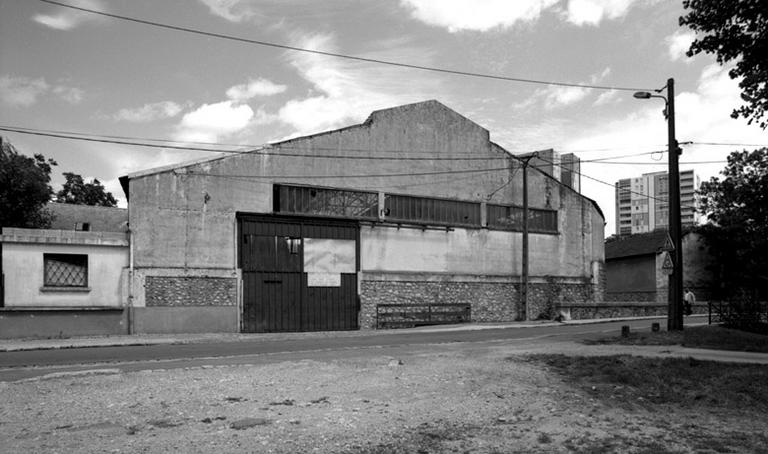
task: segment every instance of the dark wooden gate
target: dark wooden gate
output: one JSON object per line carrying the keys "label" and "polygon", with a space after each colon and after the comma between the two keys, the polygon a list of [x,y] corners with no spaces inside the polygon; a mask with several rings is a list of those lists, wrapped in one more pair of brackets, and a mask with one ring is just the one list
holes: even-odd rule
{"label": "dark wooden gate", "polygon": [[348,330],[358,329],[357,271],[359,267],[359,228],[357,222],[251,215],[238,215],[238,256],[243,278],[243,308],[241,328],[243,332],[270,332]]}

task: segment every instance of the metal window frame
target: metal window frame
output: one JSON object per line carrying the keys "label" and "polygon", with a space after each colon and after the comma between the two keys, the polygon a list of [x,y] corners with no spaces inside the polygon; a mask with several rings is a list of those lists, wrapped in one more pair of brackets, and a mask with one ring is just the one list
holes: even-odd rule
{"label": "metal window frame", "polygon": [[[281,214],[314,217],[346,219],[378,220],[378,192],[352,189],[347,188],[327,187],[311,185],[304,185],[275,183],[273,186],[273,212]],[[322,192],[332,192],[365,195],[371,197],[371,203],[369,209],[373,209],[370,216],[359,215],[344,213],[322,212],[319,211],[313,212],[300,209],[299,199],[304,200],[305,192],[309,194],[312,190]],[[288,192],[288,197],[283,197],[283,189]],[[301,191],[301,194],[296,194],[295,191]],[[290,194],[293,190],[294,194]]]}
{"label": "metal window frame", "polygon": [[[49,253],[43,253],[43,259],[44,287],[59,287],[82,288],[87,288],[89,284],[89,259],[88,254]],[[68,261],[66,260],[79,259],[81,264],[72,264],[75,266],[82,266],[84,269],[84,282],[75,285],[51,281],[51,271],[49,267],[49,260]]]}
{"label": "metal window frame", "polygon": [[[486,204],[487,216],[487,228],[494,230],[522,231],[522,207],[515,205],[491,204]],[[534,208],[529,207],[528,220],[529,221],[528,228],[530,232],[559,235],[558,210]],[[494,221],[499,217],[492,214],[492,210],[503,209],[509,213],[513,210],[520,210],[519,221],[521,223],[502,224]],[[554,217],[550,222],[539,222],[537,215],[546,215]],[[553,228],[547,228],[545,224],[552,224]]]}
{"label": "metal window frame", "polygon": [[[481,228],[482,204],[478,202],[449,198],[418,196],[418,195],[385,193],[384,207],[387,221],[397,223],[410,223],[422,225],[436,225]],[[398,205],[407,201],[413,202],[402,208]],[[469,213],[461,209],[468,208]],[[406,215],[402,215],[407,211]]]}

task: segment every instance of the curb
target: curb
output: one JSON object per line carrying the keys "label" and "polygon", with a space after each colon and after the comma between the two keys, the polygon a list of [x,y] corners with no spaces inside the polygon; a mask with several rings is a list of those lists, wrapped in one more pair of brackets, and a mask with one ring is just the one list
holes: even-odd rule
{"label": "curb", "polygon": [[[216,338],[215,334],[209,337],[190,335],[186,338],[182,335],[178,337],[160,337],[141,339],[132,338],[128,335],[118,338],[112,337],[63,339],[57,344],[56,340],[44,339],[9,341],[4,345],[0,344],[0,353],[39,350],[79,349],[84,348],[141,346],[162,345],[174,345],[200,343],[213,341],[224,342],[239,342],[245,339],[232,336]],[[490,324],[477,324],[445,325],[387,330],[374,330],[358,331],[359,336],[390,334],[406,332],[421,333],[428,333],[474,331],[497,329],[518,329],[575,325],[583,325],[600,324],[631,321],[666,319],[666,316],[645,316],[641,317],[630,317],[595,319],[575,320],[560,322],[549,321],[538,323],[525,322]],[[695,318],[705,318],[706,314],[689,316],[688,319]],[[690,327],[707,323],[689,323]],[[290,336],[282,340],[296,339]]]}

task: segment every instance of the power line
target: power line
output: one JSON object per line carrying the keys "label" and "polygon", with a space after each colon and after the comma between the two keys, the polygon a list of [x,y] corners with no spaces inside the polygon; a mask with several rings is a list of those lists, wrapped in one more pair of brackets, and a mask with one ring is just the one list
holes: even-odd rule
{"label": "power line", "polygon": [[768,147],[768,144],[759,144],[737,143],[713,142],[688,142],[688,144],[695,145],[718,146],[733,146],[754,147]]}
{"label": "power line", "polygon": [[[293,147],[289,145],[273,144],[265,144],[257,147],[253,150],[248,151],[240,150],[225,150],[221,149],[141,142],[136,140],[161,140],[155,139],[126,138],[127,140],[122,140],[103,138],[109,136],[100,136],[86,137],[81,132],[74,135],[22,128],[0,126],[0,130],[24,134],[74,140],[156,148],[166,148],[191,151],[199,151],[236,154],[252,154],[265,156],[319,158],[342,159],[377,160],[403,160],[426,161],[485,161],[508,158],[507,156],[491,157],[480,157],[474,156],[462,157],[440,156],[436,157],[382,156],[357,156],[276,152],[264,151],[271,149],[289,149],[300,150],[302,147]],[[348,149],[312,147],[313,150],[324,150],[357,152],[372,151],[368,149]],[[407,153],[410,151],[376,150],[382,152]]]}
{"label": "power line", "polygon": [[417,172],[384,174],[369,174],[347,175],[241,175],[227,174],[197,173],[192,171],[182,172],[173,172],[178,175],[185,175],[239,179],[261,179],[278,180],[282,178],[291,179],[332,179],[355,178],[375,178],[398,177],[426,176],[435,175],[461,174],[490,172],[501,171],[508,171],[510,167],[501,167],[497,168],[475,169],[452,170],[429,172]]}
{"label": "power line", "polygon": [[[106,143],[133,146],[190,151],[198,151],[235,154],[256,154],[265,156],[342,159],[375,160],[449,161],[476,161],[505,160],[515,155],[509,155],[494,157],[480,157],[467,153],[467,157],[461,157],[457,155],[446,155],[438,151],[412,150],[374,150],[379,153],[422,154],[436,154],[440,156],[422,157],[396,156],[354,156],[339,154],[323,154],[287,153],[278,150],[303,150],[303,147],[280,143],[253,145],[239,145],[210,142],[195,142],[215,146],[224,146],[251,147],[253,150],[227,150],[223,149],[178,145],[186,142],[159,139],[123,136],[99,135],[88,133],[48,130],[0,125],[0,130],[25,134],[64,139]],[[311,150],[346,152],[369,152],[373,150],[363,148],[322,147],[312,146]],[[585,160],[579,161],[585,163],[630,157],[640,156],[662,152],[655,151]],[[168,145],[152,143],[147,142],[161,142]]]}
{"label": "power line", "polygon": [[[630,162],[608,161],[602,161],[598,162],[592,161],[586,161],[589,162],[593,162],[599,164],[622,165],[661,165],[665,166],[669,164],[663,162]],[[712,161],[699,161],[681,162],[678,164],[683,165],[710,164],[718,164],[727,163],[727,160],[714,160]]]}
{"label": "power line", "polygon": [[50,132],[32,131],[15,128],[0,126],[0,130],[5,131],[31,135],[84,141],[125,145],[139,146],[153,148],[166,148],[193,151],[200,151],[224,153],[249,153],[249,151],[233,150],[225,150],[209,148],[183,146],[179,146],[167,144],[161,145],[162,144],[141,143],[122,140],[85,137],[77,137],[64,134],[59,134]]}
{"label": "power line", "polygon": [[27,131],[66,135],[91,137],[112,139],[133,140],[142,140],[151,142],[155,142],[177,144],[191,144],[200,145],[223,146],[243,148],[260,148],[269,144],[237,144],[218,142],[190,141],[184,141],[153,138],[141,138],[129,136],[115,135],[108,135],[58,130],[49,130],[15,126],[0,125],[0,128],[9,128],[17,131],[16,132]]}
{"label": "power line", "polygon": [[480,73],[419,65],[350,55],[305,48],[239,37],[168,24],[95,10],[50,0],[38,0],[42,2],[92,14],[166,29],[250,44],[345,59],[406,68],[456,75],[541,85],[586,88],[593,89],[619,91],[650,91],[654,89],[570,83],[538,80]]}
{"label": "power line", "polygon": [[[129,141],[128,145],[142,146],[144,142],[153,142],[177,144],[180,149],[187,149],[193,151],[215,151],[227,153],[248,153],[255,149],[275,147],[283,149],[301,150],[305,148],[298,146],[293,146],[288,144],[292,139],[282,142],[268,142],[257,144],[237,144],[218,142],[184,141],[119,135],[105,135],[101,134],[54,130],[39,129],[16,126],[0,125],[0,130],[3,130],[25,134],[42,133],[58,137],[77,140],[81,137],[87,137],[93,139],[117,139]],[[376,152],[422,154],[444,154],[438,150],[411,150],[377,149]],[[372,151],[368,148],[356,148],[322,147],[312,146],[312,150],[362,152]],[[195,144],[226,147],[247,148],[252,150],[211,150],[207,148],[187,147],[186,144]],[[465,153],[470,156],[473,153]]]}
{"label": "power line", "polygon": [[658,150],[654,151],[633,154],[617,156],[599,158],[588,160],[581,160],[578,162],[585,163],[598,163],[608,161],[614,159],[618,159],[630,157],[635,157],[640,156],[657,154],[666,152],[666,150]]}
{"label": "power line", "polygon": [[[600,183],[606,185],[616,188],[615,184],[611,183],[605,181],[580,172],[574,170],[568,169],[573,173],[577,174],[586,178]],[[646,198],[653,199],[660,202],[668,204],[669,200],[642,193],[628,189],[621,189],[635,195],[639,195]],[[563,164],[558,164],[540,157],[538,158],[549,163],[556,166],[563,168]],[[681,205],[681,208],[688,208],[696,210],[696,206]]]}

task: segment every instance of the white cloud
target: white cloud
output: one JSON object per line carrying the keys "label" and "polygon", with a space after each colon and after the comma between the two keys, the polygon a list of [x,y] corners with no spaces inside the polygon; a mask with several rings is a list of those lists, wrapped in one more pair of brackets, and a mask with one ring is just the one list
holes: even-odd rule
{"label": "white cloud", "polygon": [[140,107],[130,109],[126,108],[120,110],[111,117],[118,121],[125,121],[137,123],[149,122],[161,119],[175,117],[182,111],[182,106],[172,101],[163,101],[159,102],[146,104]]}
{"label": "white cloud", "polygon": [[237,101],[244,101],[259,96],[269,96],[281,93],[287,89],[287,85],[276,84],[267,79],[261,78],[252,79],[247,83],[234,86],[228,89],[226,93],[228,98]]}
{"label": "white cloud", "polygon": [[71,104],[77,104],[81,102],[83,98],[84,94],[83,90],[78,88],[59,85],[53,87],[52,92],[60,97],[67,102]]}
{"label": "white cloud", "polygon": [[46,81],[42,78],[33,79],[25,77],[13,77],[8,75],[0,77],[0,98],[6,103],[12,106],[17,106],[26,107],[34,104],[39,96],[48,91],[49,87]]}
{"label": "white cloud", "polygon": [[[85,22],[94,22],[105,21],[104,17],[90,13],[62,7],[56,7],[56,14],[38,14],[32,17],[34,21],[51,28],[59,30],[70,30]],[[105,11],[104,4],[98,0],[76,0],[68,2],[74,6],[101,11]]]}
{"label": "white cloud", "polygon": [[668,47],[668,55],[671,61],[683,60],[687,63],[692,61],[692,59],[687,58],[686,53],[695,38],[695,33],[683,31],[679,31],[669,36],[665,40]]}
{"label": "white cloud", "polygon": [[51,85],[43,78],[32,78],[21,76],[16,77],[6,75],[0,77],[0,99],[7,104],[14,107],[27,107],[36,103],[41,96],[51,93],[57,95],[65,101],[71,104],[77,104],[82,100],[84,93],[82,89],[61,85]]}
{"label": "white cloud", "polygon": [[430,25],[445,27],[452,32],[464,30],[485,31],[497,27],[508,28],[519,22],[529,22],[538,19],[543,11],[556,4],[559,0],[445,0],[438,1],[430,0],[401,0],[401,4],[410,10],[412,17]]}
{"label": "white cloud", "polygon": [[244,0],[199,0],[210,9],[211,13],[232,22],[242,22],[260,16],[259,10],[252,1]]}
{"label": "white cloud", "polygon": [[[435,77],[423,78],[410,72],[406,78],[401,69],[368,65],[364,63],[345,61],[321,55],[302,53],[287,53],[286,58],[305,80],[312,84],[315,93],[305,98],[288,101],[278,112],[279,119],[295,129],[291,136],[302,135],[340,127],[364,120],[371,111],[426,99],[424,92],[439,89],[440,83]],[[395,60],[395,54],[405,61],[421,61],[428,65],[430,54],[420,49],[409,48],[405,45],[393,48],[390,42],[382,42],[381,47],[387,51],[367,53],[365,57]],[[336,51],[333,38],[327,35],[296,37],[296,46],[327,51]]]}
{"label": "white cloud", "polygon": [[237,132],[247,127],[254,114],[253,110],[248,105],[238,105],[233,101],[229,100],[213,104],[205,104],[195,110],[184,115],[174,136],[175,140],[191,142],[215,142],[222,136],[226,136]]}
{"label": "white cloud", "polygon": [[604,19],[616,19],[624,17],[636,0],[569,0],[566,13],[566,20],[576,25],[597,25]]}
{"label": "white cloud", "polygon": [[[533,95],[528,99],[517,105],[518,108],[528,108],[533,105],[542,103],[545,109],[550,110],[565,106],[573,105],[587,98],[594,90],[584,87],[562,86],[549,86],[549,87],[535,91]],[[599,84],[609,76],[612,71],[609,66],[600,73],[595,74],[590,77],[589,81],[584,83],[587,85],[595,85]],[[607,100],[599,98],[598,101],[604,102]]]}
{"label": "white cloud", "polygon": [[619,96],[621,92],[614,90],[610,91],[606,91],[599,95],[597,99],[594,101],[593,105],[597,106],[618,103],[622,101],[622,98]]}

